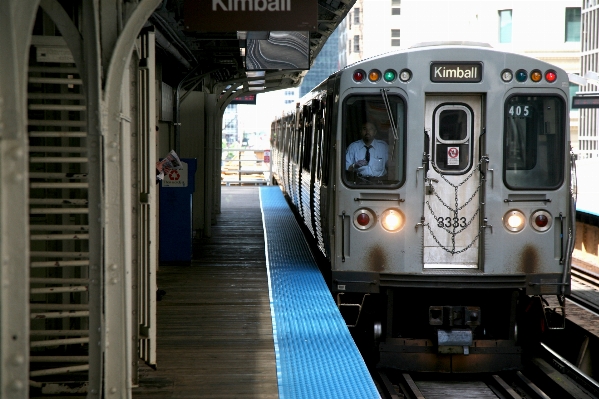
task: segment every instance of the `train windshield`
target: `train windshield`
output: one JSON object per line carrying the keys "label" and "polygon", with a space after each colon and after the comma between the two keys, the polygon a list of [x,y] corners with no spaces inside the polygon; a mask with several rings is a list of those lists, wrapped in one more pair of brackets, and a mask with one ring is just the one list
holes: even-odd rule
{"label": "train windshield", "polygon": [[563,99],[556,96],[523,96],[519,95],[510,97],[506,102],[504,113],[504,177],[506,186],[513,189],[541,189],[556,188],[560,186],[563,180],[564,160],[564,137],[565,133],[564,116],[565,111]]}
{"label": "train windshield", "polygon": [[405,103],[400,96],[377,93],[370,95],[355,95],[349,96],[344,100],[343,113],[343,137],[345,152],[343,179],[348,186],[373,187],[383,187],[394,188],[402,184],[404,180]]}

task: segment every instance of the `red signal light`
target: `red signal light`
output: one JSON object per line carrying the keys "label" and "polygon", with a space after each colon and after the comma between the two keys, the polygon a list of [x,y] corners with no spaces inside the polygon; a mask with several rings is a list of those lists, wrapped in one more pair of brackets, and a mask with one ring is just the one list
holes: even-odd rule
{"label": "red signal light", "polygon": [[556,81],[557,77],[557,75],[555,71],[549,70],[545,72],[545,80],[550,83],[552,83]]}
{"label": "red signal light", "polygon": [[356,70],[353,74],[353,80],[356,82],[360,82],[364,80],[365,78],[365,72],[361,70]]}
{"label": "red signal light", "polygon": [[547,216],[542,214],[540,214],[534,219],[535,225],[541,228],[546,227],[549,222],[549,220]]}
{"label": "red signal light", "polygon": [[370,222],[370,217],[365,213],[360,213],[356,218],[357,223],[362,226],[367,226]]}

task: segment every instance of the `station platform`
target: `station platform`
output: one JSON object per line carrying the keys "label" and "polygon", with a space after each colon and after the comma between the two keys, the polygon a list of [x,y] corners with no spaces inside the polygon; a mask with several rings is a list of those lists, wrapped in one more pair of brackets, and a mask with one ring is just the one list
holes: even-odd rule
{"label": "station platform", "polygon": [[221,210],[211,238],[204,240],[189,266],[160,266],[157,276],[158,288],[167,292],[157,304],[157,370],[142,366],[139,375],[139,386],[133,389],[133,399],[168,398],[254,398],[258,399],[331,398],[380,398],[378,393],[311,255],[300,229],[279,188],[275,186],[261,187],[222,187]]}

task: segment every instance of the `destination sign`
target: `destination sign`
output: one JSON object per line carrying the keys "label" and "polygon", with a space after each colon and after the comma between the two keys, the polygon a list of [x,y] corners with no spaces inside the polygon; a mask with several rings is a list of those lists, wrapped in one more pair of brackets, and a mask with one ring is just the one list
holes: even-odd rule
{"label": "destination sign", "polygon": [[482,63],[478,62],[432,62],[430,69],[430,78],[432,82],[441,83],[474,83],[482,81]]}
{"label": "destination sign", "polygon": [[264,31],[317,31],[318,11],[318,2],[314,0],[185,0],[183,11],[186,31],[209,32]]}
{"label": "destination sign", "polygon": [[599,108],[599,94],[592,95],[583,95],[581,96],[577,95],[572,98],[572,108],[578,109],[585,108]]}

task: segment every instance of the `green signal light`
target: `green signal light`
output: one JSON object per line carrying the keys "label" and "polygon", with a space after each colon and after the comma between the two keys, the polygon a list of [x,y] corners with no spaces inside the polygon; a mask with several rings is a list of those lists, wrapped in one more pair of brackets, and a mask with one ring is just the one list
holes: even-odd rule
{"label": "green signal light", "polygon": [[392,70],[387,70],[384,74],[383,79],[387,82],[391,82],[395,80],[397,75],[396,76],[396,72]]}

